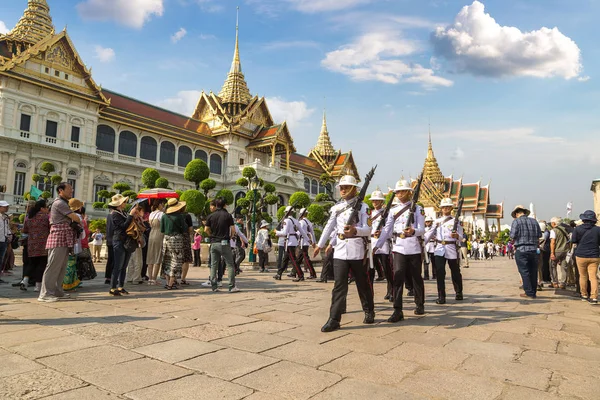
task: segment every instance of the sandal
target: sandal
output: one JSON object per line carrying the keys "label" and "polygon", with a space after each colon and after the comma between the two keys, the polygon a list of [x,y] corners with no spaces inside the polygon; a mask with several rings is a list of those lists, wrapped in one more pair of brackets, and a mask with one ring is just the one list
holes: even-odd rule
{"label": "sandal", "polygon": [[185,280],[181,280],[180,284],[183,285],[191,285]]}
{"label": "sandal", "polygon": [[155,280],[149,280],[148,283],[148,285],[155,285],[157,284]]}

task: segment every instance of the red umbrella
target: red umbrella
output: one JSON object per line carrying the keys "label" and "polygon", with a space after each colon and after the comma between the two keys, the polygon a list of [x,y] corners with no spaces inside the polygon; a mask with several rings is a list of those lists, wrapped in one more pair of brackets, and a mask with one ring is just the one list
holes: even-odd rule
{"label": "red umbrella", "polygon": [[179,194],[173,190],[169,189],[156,188],[154,189],[150,189],[142,191],[138,194],[137,198],[159,199],[168,198],[179,198]]}

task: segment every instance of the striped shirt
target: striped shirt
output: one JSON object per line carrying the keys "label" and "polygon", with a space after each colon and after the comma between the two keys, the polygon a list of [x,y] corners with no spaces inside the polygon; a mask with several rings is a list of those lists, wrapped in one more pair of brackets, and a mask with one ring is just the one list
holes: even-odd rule
{"label": "striped shirt", "polygon": [[523,215],[512,222],[510,236],[513,240],[517,251],[536,251],[538,248],[539,239],[542,235],[542,233],[538,222],[534,219]]}

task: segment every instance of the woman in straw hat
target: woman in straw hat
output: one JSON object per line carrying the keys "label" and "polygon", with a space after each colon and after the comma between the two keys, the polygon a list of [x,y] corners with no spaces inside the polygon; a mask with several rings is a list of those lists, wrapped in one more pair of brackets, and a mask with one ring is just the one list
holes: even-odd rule
{"label": "woman in straw hat", "polygon": [[124,210],[130,197],[125,197],[120,194],[113,196],[109,206],[115,209],[109,216],[111,223],[113,235],[113,267],[111,279],[111,287],[109,294],[115,296],[120,296],[129,294],[124,288],[127,267],[131,254],[125,247],[125,242],[127,238],[127,229],[133,220],[134,217],[139,211],[137,206],[132,207],[128,215]]}
{"label": "woman in straw hat", "polygon": [[163,248],[164,252],[162,266],[164,274],[168,277],[168,281],[165,287],[168,290],[177,289],[177,281],[181,276],[184,259],[184,233],[189,229],[183,211],[186,205],[186,203],[177,199],[173,198],[167,202],[167,210],[161,219],[161,231],[164,235]]}
{"label": "woman in straw hat", "polygon": [[268,272],[268,269],[266,267],[268,263],[268,253],[271,249],[269,233],[269,224],[266,220],[262,220],[257,235],[255,245],[258,251],[258,254],[260,270],[259,272]]}

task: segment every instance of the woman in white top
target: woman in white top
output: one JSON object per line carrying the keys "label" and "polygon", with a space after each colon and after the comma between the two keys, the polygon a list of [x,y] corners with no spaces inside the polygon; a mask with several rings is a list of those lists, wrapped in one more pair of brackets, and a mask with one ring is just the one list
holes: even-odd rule
{"label": "woman in white top", "polygon": [[155,285],[161,267],[163,254],[163,239],[164,235],[161,233],[160,224],[161,219],[164,214],[165,201],[161,199],[155,201],[152,206],[152,211],[149,217],[150,231],[148,242],[147,258],[146,262],[148,266],[148,273],[149,278],[148,285]]}
{"label": "woman in white top", "polygon": [[260,270],[259,272],[268,272],[268,269],[266,267],[268,263],[268,253],[272,247],[268,244],[270,243],[269,230],[268,231],[269,224],[267,221],[263,220],[260,225],[260,229],[258,230],[255,245],[258,251],[259,262]]}

